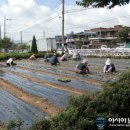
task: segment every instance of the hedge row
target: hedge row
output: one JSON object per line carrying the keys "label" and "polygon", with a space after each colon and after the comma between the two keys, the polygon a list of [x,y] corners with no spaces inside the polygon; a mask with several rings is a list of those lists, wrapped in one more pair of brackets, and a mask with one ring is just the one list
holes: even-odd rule
{"label": "hedge row", "polygon": [[[0,53],[0,60],[6,60],[10,58],[11,57],[15,57],[17,59],[24,59],[28,58],[33,54],[31,53]],[[40,53],[36,53],[36,58],[40,58],[45,57],[43,56],[47,53],[45,52],[38,52]],[[49,54],[50,56],[54,54],[52,52],[51,51]]]}

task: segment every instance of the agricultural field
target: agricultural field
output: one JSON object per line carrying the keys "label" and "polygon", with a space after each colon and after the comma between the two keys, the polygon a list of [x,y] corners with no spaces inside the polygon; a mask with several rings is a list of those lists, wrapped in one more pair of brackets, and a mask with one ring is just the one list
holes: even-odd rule
{"label": "agricultural field", "polygon": [[[102,70],[106,59],[100,58],[88,58],[89,68],[91,73],[86,75],[80,75],[75,73],[74,70],[75,66],[81,61],[74,61],[70,60],[65,62],[61,62],[61,64],[56,66],[52,66],[48,63],[45,63],[43,59],[41,58],[35,61],[31,61],[26,59],[24,60],[17,60],[17,66],[11,67],[7,67],[4,62],[0,62],[0,120],[6,124],[9,120],[14,119],[21,119],[23,122],[23,129],[27,129],[31,126],[32,122],[39,118],[44,117],[52,116],[61,111],[67,107],[70,96],[76,96],[84,94],[92,94],[103,90],[104,86],[102,85],[106,82],[117,80],[121,72],[126,71],[130,68],[130,63],[129,59],[112,59],[116,67],[117,72],[112,74],[104,74]],[[58,80],[59,78],[63,79],[66,78],[70,80],[69,82],[63,82]]]}

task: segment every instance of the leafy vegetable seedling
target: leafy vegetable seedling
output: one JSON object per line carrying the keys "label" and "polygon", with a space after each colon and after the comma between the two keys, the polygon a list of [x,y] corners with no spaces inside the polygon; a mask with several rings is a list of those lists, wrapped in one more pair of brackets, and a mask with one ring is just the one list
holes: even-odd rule
{"label": "leafy vegetable seedling", "polygon": [[58,78],[58,82],[59,81],[66,83],[71,81],[71,79],[65,78]]}

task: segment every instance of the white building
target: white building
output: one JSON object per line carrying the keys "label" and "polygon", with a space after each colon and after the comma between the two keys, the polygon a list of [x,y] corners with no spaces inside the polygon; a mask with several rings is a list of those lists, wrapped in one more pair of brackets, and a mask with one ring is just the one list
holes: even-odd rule
{"label": "white building", "polygon": [[[46,38],[44,39],[38,39],[37,42],[36,41],[38,51],[51,51],[56,49],[56,42],[55,38]],[[31,42],[30,40],[28,44],[31,46],[32,44],[32,39]]]}

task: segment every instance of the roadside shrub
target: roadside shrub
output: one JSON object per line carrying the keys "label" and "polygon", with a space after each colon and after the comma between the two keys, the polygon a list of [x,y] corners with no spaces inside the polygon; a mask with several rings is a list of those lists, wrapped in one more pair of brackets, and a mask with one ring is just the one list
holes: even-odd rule
{"label": "roadside shrub", "polygon": [[22,120],[20,119],[16,120],[10,120],[7,125],[7,130],[15,130],[13,129],[21,130],[21,128],[20,128],[23,124]]}
{"label": "roadside shrub", "polygon": [[45,118],[36,120],[30,129],[31,130],[50,130],[51,126],[51,124],[50,120],[44,119]]}

